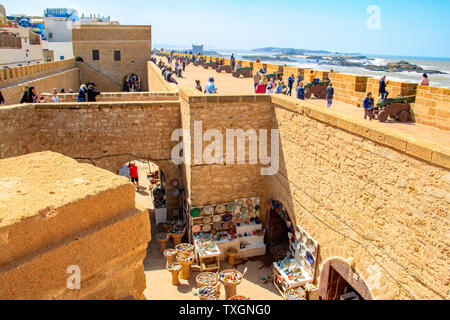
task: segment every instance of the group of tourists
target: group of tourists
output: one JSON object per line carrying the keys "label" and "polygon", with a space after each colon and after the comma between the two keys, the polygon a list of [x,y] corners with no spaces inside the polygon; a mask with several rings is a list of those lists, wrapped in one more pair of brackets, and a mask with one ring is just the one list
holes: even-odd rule
{"label": "group of tourists", "polygon": [[182,67],[177,60],[175,67],[175,73],[173,70],[171,66],[171,59],[172,58],[168,57],[169,65],[164,64],[161,60],[158,62],[157,66],[161,69],[161,73],[165,81],[169,82],[170,83],[174,83],[178,85],[178,83],[174,78],[174,74],[181,78],[182,76]]}
{"label": "group of tourists", "polygon": [[78,94],[77,101],[80,102],[96,102],[96,97],[102,93],[95,91],[95,83],[92,81],[81,85]]}
{"label": "group of tourists", "polygon": [[136,92],[141,91],[141,83],[138,76],[135,74],[130,74],[125,78],[123,91],[128,92]]}

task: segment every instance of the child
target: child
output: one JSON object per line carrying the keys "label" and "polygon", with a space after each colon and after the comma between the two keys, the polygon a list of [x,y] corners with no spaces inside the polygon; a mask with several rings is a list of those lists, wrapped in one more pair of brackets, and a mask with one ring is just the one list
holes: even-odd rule
{"label": "child", "polygon": [[372,94],[370,91],[367,95],[367,96],[363,102],[363,107],[365,111],[364,118],[366,120],[368,115],[369,117],[370,122],[373,118],[374,98],[373,100]]}

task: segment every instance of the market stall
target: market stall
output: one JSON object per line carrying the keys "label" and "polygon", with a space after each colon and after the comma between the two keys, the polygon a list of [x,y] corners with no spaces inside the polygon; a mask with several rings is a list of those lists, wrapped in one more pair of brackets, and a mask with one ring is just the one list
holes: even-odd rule
{"label": "market stall", "polygon": [[292,245],[290,247],[289,252],[285,258],[275,261],[273,265],[274,278],[273,283],[283,297],[287,300],[306,300],[309,292],[316,289],[312,284],[314,280],[316,266],[317,264],[318,244],[306,231],[299,226],[296,226],[294,235],[290,236]]}

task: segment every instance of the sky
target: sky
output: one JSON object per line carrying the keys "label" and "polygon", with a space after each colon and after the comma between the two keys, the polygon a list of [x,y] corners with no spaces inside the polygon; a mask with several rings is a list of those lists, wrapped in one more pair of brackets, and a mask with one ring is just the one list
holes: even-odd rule
{"label": "sky", "polygon": [[236,49],[244,50],[272,46],[369,54],[434,57],[450,57],[450,0],[323,0],[317,1],[305,0],[229,0],[223,1],[207,0],[136,0],[132,1],[104,0],[18,0],[1,1],[8,14],[42,15],[45,8],[65,7],[78,9],[80,14],[99,14],[118,21],[122,24],[152,25],[152,44],[168,44],[189,48],[193,44],[204,44],[207,50]]}

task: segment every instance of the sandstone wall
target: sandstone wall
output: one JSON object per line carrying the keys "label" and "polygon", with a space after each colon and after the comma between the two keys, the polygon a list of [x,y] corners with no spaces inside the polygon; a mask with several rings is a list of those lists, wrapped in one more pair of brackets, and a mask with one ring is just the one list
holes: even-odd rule
{"label": "sandstone wall", "polygon": [[75,62],[80,71],[80,84],[83,83],[85,84],[89,82],[94,81],[96,85],[95,91],[106,92],[120,92],[123,90],[123,86],[113,81],[109,78],[88,65],[82,62]]}
{"label": "sandstone wall", "polygon": [[368,77],[352,75],[340,73],[333,73],[330,75],[335,91],[334,99],[348,104],[358,106],[362,106],[362,103],[366,96],[366,93]]}
{"label": "sandstone wall", "polygon": [[[102,94],[97,97],[97,102],[115,102],[122,101],[127,102],[150,101],[177,101],[179,98],[178,93],[169,93],[147,92],[102,92]],[[64,94],[58,94],[59,100],[61,102],[77,102],[78,93],[69,94],[71,93],[66,93]],[[46,100],[48,102],[52,102],[51,97],[52,99],[53,94],[49,93],[41,94]]]}
{"label": "sandstone wall", "polygon": [[33,86],[38,94],[45,92],[52,92],[53,88],[57,88],[59,92],[60,88],[64,88],[67,92],[71,89],[76,90],[80,87],[79,80],[79,68],[74,68],[69,70],[60,72],[18,84],[3,88],[1,90],[6,102],[4,103],[7,105],[11,105],[18,104],[22,98],[25,86]]}
{"label": "sandstone wall", "polygon": [[71,69],[75,67],[75,59],[70,59],[68,60],[58,61],[35,64],[18,67],[6,68],[0,69],[0,88],[2,88],[10,86],[48,75]]}
{"label": "sandstone wall", "polygon": [[[182,99],[190,99],[182,103],[183,127],[191,133],[191,137],[195,136],[194,121],[202,122],[202,136],[208,129],[217,129],[224,135],[223,151],[226,158],[226,129],[242,129],[246,131],[250,129],[256,130],[265,129],[270,133],[270,113],[271,107],[270,96],[254,95],[244,96],[222,95],[218,96],[192,95],[187,97],[190,91],[183,90]],[[249,158],[249,145],[247,140],[245,145],[246,159],[246,164],[237,164],[237,157],[234,164],[218,164],[210,165],[194,163],[194,154],[195,142],[193,138],[191,142],[192,150],[191,164],[187,169],[190,200],[194,206],[200,206],[228,202],[237,198],[256,196],[265,197],[260,187],[265,178],[260,173],[261,165],[258,159]],[[202,147],[203,152],[211,142],[204,141]],[[237,141],[235,146],[235,158],[237,154]],[[255,164],[250,164],[250,160],[255,160]],[[270,135],[267,140],[270,142]]]}
{"label": "sandstone wall", "polygon": [[[282,202],[290,214],[292,219],[305,228],[320,244],[318,276],[324,263],[329,259],[336,257],[345,260],[353,258],[356,264],[356,272],[368,285],[374,299],[449,299],[448,268],[448,250],[446,241],[450,188],[449,153],[447,149],[446,169],[430,164],[430,157],[426,162],[408,154],[408,142],[379,131],[361,127],[361,123],[342,118],[302,102],[294,103],[286,98],[277,96],[272,98],[274,104],[272,126],[280,129],[282,155],[280,172],[266,180],[267,195]],[[376,280],[381,275],[379,288]],[[321,279],[316,279],[318,285]]]}
{"label": "sandstone wall", "polygon": [[[142,91],[148,91],[147,64],[151,57],[151,26],[104,25],[84,25],[79,28],[73,29],[73,44],[74,56],[77,58],[82,58],[85,63],[98,72],[110,79],[119,86],[123,87],[125,78],[131,73],[138,75],[141,81]],[[114,51],[120,51],[121,58],[119,62],[114,60]],[[99,60],[93,60],[93,50],[99,50]]]}
{"label": "sandstone wall", "polygon": [[440,128],[446,130],[450,130],[450,89],[425,86],[418,86],[416,100],[412,108],[416,122]]}
{"label": "sandstone wall", "polygon": [[[36,111],[39,123],[39,136],[42,150],[49,150],[61,153],[70,157],[79,159],[89,158],[84,161],[117,173],[123,164],[136,159],[150,160],[159,166],[164,173],[169,184],[172,179],[181,179],[178,167],[171,160],[171,151],[178,142],[170,142],[173,131],[181,127],[180,118],[180,102],[104,102],[79,104],[75,103],[41,104],[36,104]],[[178,208],[178,199],[168,196],[169,211]]]}
{"label": "sandstone wall", "polygon": [[160,69],[153,62],[149,61],[147,65],[148,79],[148,87],[150,92],[165,92],[174,93],[178,92],[178,90],[177,85],[167,82],[163,77]]}
{"label": "sandstone wall", "polygon": [[0,107],[0,159],[11,157],[15,157],[21,155],[39,151],[40,149],[40,142],[38,132],[38,119],[33,105],[14,106]]}
{"label": "sandstone wall", "polygon": [[[134,187],[127,179],[89,165],[80,163],[59,154],[46,152],[32,154],[0,161],[0,180],[3,186],[0,204],[0,299],[8,300],[93,299],[123,299],[127,298],[144,299],[145,279],[143,260],[146,255],[147,244],[150,240],[150,224],[147,210],[136,207],[134,197]],[[80,289],[73,290],[67,287],[68,279],[74,273],[68,268],[72,266],[79,268],[81,278]]]}
{"label": "sandstone wall", "polygon": [[[417,84],[411,83],[407,83],[395,81],[390,81],[386,89],[389,93],[388,98],[394,98],[400,96],[411,96],[416,95],[417,88]],[[378,94],[379,90],[379,83],[380,79],[372,78],[368,78],[366,92],[372,92],[372,93],[376,102],[379,98]]]}

